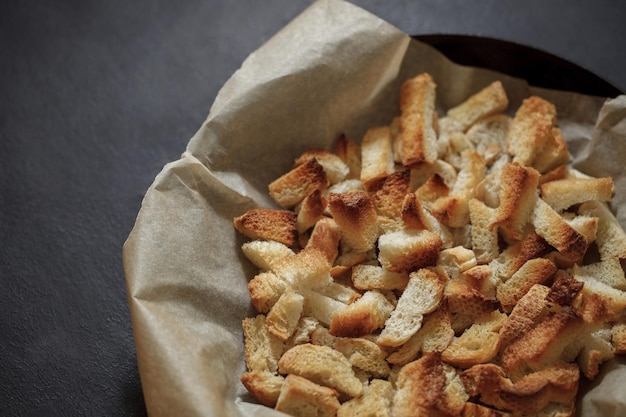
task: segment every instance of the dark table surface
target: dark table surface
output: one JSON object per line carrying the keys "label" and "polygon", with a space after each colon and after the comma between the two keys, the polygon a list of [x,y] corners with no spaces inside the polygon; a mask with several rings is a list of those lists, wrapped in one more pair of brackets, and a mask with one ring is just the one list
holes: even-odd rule
{"label": "dark table surface", "polygon": [[[311,3],[307,0],[103,1],[32,1],[4,0],[0,6],[0,330],[0,415],[49,416],[55,415],[141,416],[146,414],[137,367],[121,258],[122,246],[133,225],[145,191],[165,163],[177,159],[206,116],[219,88],[252,52]],[[454,34],[487,36],[533,46],[566,59],[599,75],[622,91],[626,91],[626,7],[622,1],[510,1],[416,0],[412,1],[362,0],[354,2],[411,34]]]}

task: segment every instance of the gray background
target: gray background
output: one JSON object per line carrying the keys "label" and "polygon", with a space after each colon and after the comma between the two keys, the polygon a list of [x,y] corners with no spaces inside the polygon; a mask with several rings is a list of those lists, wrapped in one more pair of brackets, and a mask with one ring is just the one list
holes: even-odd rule
{"label": "gray background", "polygon": [[[179,157],[189,139],[203,121],[219,88],[252,52],[311,3],[305,0],[187,1],[4,1],[0,6],[0,335],[0,415],[48,416],[52,415],[139,416],[146,414],[136,362],[121,260],[121,247],[131,229],[145,191],[164,164]],[[591,70],[622,90],[626,91],[626,7],[622,1],[496,1],[426,0],[406,1],[360,0],[354,2],[410,34],[464,34],[494,37],[540,48]]]}

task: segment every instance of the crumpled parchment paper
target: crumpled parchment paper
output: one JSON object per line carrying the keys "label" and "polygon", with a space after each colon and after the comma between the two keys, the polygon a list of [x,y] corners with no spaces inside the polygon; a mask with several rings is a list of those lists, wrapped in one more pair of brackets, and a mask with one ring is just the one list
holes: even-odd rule
{"label": "crumpled parchment paper", "polygon": [[[295,157],[310,148],[329,148],[342,132],[359,142],[367,128],[387,124],[399,113],[399,87],[403,80],[426,71],[436,80],[439,111],[454,106],[492,81],[501,79],[509,97],[511,115],[527,95],[536,94],[551,100],[557,107],[559,125],[568,141],[576,168],[595,176],[613,175],[617,190],[613,206],[622,225],[626,225],[626,178],[622,162],[626,159],[626,95],[611,100],[529,87],[525,81],[487,70],[455,65],[429,46],[416,41],[383,20],[351,4],[338,0],[319,0],[312,5],[245,60],[220,91],[206,119],[179,160],[167,164],[146,193],[134,227],[124,247],[123,256],[139,369],[149,416],[273,416],[281,414],[256,404],[238,380],[245,369],[241,319],[255,314],[248,297],[247,283],[257,271],[240,252],[244,238],[233,229],[232,218],[254,207],[276,207],[267,194],[267,184],[290,168]],[[580,416],[617,416],[626,413],[626,399],[622,392],[626,382],[625,366],[614,361],[606,365],[598,378],[582,388],[588,393],[579,405]]]}

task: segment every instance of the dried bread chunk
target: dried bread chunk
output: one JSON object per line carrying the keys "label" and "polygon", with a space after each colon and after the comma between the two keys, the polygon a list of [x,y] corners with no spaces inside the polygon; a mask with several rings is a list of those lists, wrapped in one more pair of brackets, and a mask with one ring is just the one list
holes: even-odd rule
{"label": "dried bread chunk", "polygon": [[395,390],[392,385],[388,380],[380,379],[372,379],[364,389],[363,395],[343,403],[337,413],[337,417],[391,417],[391,407]]}
{"label": "dried bread chunk", "polygon": [[327,150],[321,149],[312,149],[305,152],[296,159],[294,164],[296,167],[308,163],[311,159],[315,159],[324,169],[327,175],[330,184],[336,184],[346,179],[350,171],[349,166],[337,155]]}
{"label": "dried bread chunk", "polygon": [[550,260],[543,258],[535,258],[529,260],[517,271],[508,279],[497,286],[496,297],[500,302],[504,311],[510,312],[517,303],[530,289],[534,285],[546,282],[557,270],[556,266]]}
{"label": "dried bread chunk", "polygon": [[343,354],[329,347],[310,344],[304,344],[295,346],[284,353],[279,361],[279,372],[282,374],[294,374],[308,379],[320,385],[335,389],[343,396],[351,398],[361,395],[363,388],[361,383],[355,375],[352,369],[352,366]]}
{"label": "dried bread chunk", "polygon": [[495,311],[484,314],[477,318],[471,326],[459,337],[453,340],[451,344],[442,352],[441,356],[443,361],[462,368],[468,368],[474,365],[487,363],[493,359],[497,354],[500,348],[499,335],[500,328],[507,317],[506,314]]}
{"label": "dried bread chunk", "polygon": [[415,360],[420,352],[426,353],[431,352],[442,352],[452,341],[454,337],[454,331],[451,326],[451,318],[447,308],[444,303],[438,307],[435,311],[425,316],[422,327],[408,340],[397,350],[390,354],[387,360],[390,363],[403,365],[411,361]]}
{"label": "dried bread chunk", "polygon": [[543,200],[539,198],[536,201],[534,209],[530,216],[530,220],[537,234],[544,238],[547,242],[558,250],[565,257],[574,261],[578,261],[582,259],[587,250],[589,243],[585,236],[572,227],[555,211]]}
{"label": "dried bread chunk", "polygon": [[472,248],[476,256],[477,263],[484,264],[488,263],[499,255],[498,233],[496,228],[490,228],[496,210],[489,207],[481,201],[475,198],[471,198],[468,203],[468,207],[470,222],[472,226],[471,230]]}
{"label": "dried bread chunk", "polygon": [[412,230],[401,230],[396,232],[386,233],[380,236],[378,242],[379,254],[378,259],[383,267],[392,272],[411,272],[423,268],[436,265],[438,259],[439,251],[443,243],[440,237],[436,234],[427,230],[416,231]]}
{"label": "dried bread chunk", "polygon": [[246,364],[249,371],[255,371],[275,373],[278,369],[279,360],[283,352],[284,345],[282,340],[270,333],[266,325],[266,317],[262,314],[255,317],[246,318],[242,321],[242,325],[245,341],[245,352]]}
{"label": "dried bread chunk", "polygon": [[570,157],[566,141],[563,137],[560,129],[556,127],[553,127],[552,134],[547,137],[542,149],[541,152],[536,155],[532,163],[532,166],[541,173],[545,174],[560,167],[565,167],[565,164],[569,161]]}
{"label": "dried bread chunk", "polygon": [[532,373],[516,381],[511,381],[502,368],[494,364],[484,364],[476,365],[462,373],[461,377],[469,395],[478,396],[481,402],[499,409],[510,410],[516,415],[522,415],[536,413],[542,410],[552,402],[573,407],[580,377],[579,370],[575,364],[565,364],[559,363],[538,372]]}
{"label": "dried bread chunk", "polygon": [[349,138],[344,134],[340,135],[333,148],[333,152],[348,166],[348,173],[346,177],[348,179],[359,179],[361,171],[361,150],[360,145],[353,140]]}
{"label": "dried bread chunk", "polygon": [[439,274],[428,269],[421,269],[416,272],[411,273],[407,286],[398,300],[398,304],[385,323],[385,326],[378,339],[378,343],[382,346],[391,347],[400,345],[404,343],[414,334],[418,331],[421,326],[423,320],[423,316],[435,310],[441,301],[443,295],[444,285],[443,279]]}
{"label": "dried bread chunk", "polygon": [[293,207],[302,201],[307,196],[315,190],[320,189],[322,190],[328,187],[330,183],[328,176],[322,165],[315,158],[311,158],[307,162],[297,166],[287,173],[270,183],[268,187],[270,196],[281,206],[286,208]]}
{"label": "dried bread chunk", "polygon": [[442,361],[440,353],[429,353],[424,355],[419,359],[408,364],[401,368],[396,385],[397,389],[394,398],[392,412],[392,416],[408,416],[425,417],[433,415],[459,415],[464,408],[465,402],[469,399],[469,395],[465,392],[464,386],[454,369]]}
{"label": "dried bread chunk", "polygon": [[608,259],[613,258],[626,259],[626,233],[605,203],[591,200],[581,204],[578,210],[579,214],[596,217],[599,219],[596,241],[600,255],[602,259]]}
{"label": "dried bread chunk", "polygon": [[330,333],[335,336],[346,337],[361,337],[371,334],[378,329],[383,327],[394,308],[390,301],[381,293],[375,290],[365,292],[361,298],[346,307],[335,312],[332,316],[329,327]]}
{"label": "dried bread chunk", "polygon": [[267,315],[266,324],[269,332],[285,342],[294,332],[298,324],[304,308],[304,297],[301,295],[291,290],[286,290],[279,298]]}
{"label": "dried bread chunk", "polygon": [[609,201],[612,197],[615,191],[613,182],[610,177],[605,177],[601,178],[569,178],[546,182],[540,186],[542,199],[552,207],[555,211],[559,212],[577,204],[583,203],[591,200],[603,202]]}
{"label": "dried bread chunk", "polygon": [[448,110],[446,116],[452,125],[448,128],[454,131],[459,131],[464,132],[478,121],[494,114],[500,113],[506,109],[509,103],[508,98],[501,82],[496,80],[458,105]]}
{"label": "dried bread chunk", "polygon": [[362,252],[372,249],[378,236],[378,217],[374,203],[366,192],[360,191],[353,191],[345,193],[329,195],[329,209],[335,221],[339,227],[343,235],[342,240],[355,251]]}
{"label": "dried bread chunk", "polygon": [[337,392],[333,389],[317,384],[307,379],[294,374],[291,374],[286,377],[277,400],[276,410],[295,416],[302,417],[334,417],[340,407],[340,403],[337,397]]}
{"label": "dried bread chunk", "polygon": [[556,109],[553,104],[537,96],[532,96],[523,100],[522,104],[517,111],[510,126],[506,142],[508,153],[513,156],[513,161],[525,166],[531,166],[538,154],[542,152],[543,148],[553,133],[553,129],[556,118]]}
{"label": "dried bread chunk", "polygon": [[322,253],[326,259],[329,265],[333,264],[339,255],[339,246],[342,236],[341,230],[335,221],[330,218],[320,218],[315,224],[305,247],[305,251],[310,251]]}
{"label": "dried bread chunk", "polygon": [[243,374],[240,379],[242,383],[253,396],[258,401],[262,404],[272,408],[276,406],[281,390],[285,380],[283,376],[269,372],[255,371],[250,371]]}
{"label": "dried bread chunk", "polygon": [[361,164],[360,179],[367,190],[376,189],[382,180],[394,171],[394,163],[391,132],[388,126],[384,126],[369,129],[363,138],[361,145]]}
{"label": "dried bread chunk", "polygon": [[432,163],[437,159],[437,135],[436,131],[437,115],[435,108],[436,85],[430,74],[424,73],[404,82],[401,88],[400,95],[401,125],[401,142],[402,164],[409,168]]}
{"label": "dried bread chunk", "polygon": [[502,170],[500,181],[499,205],[490,228],[498,227],[507,241],[512,242],[521,240],[526,233],[526,227],[528,223],[530,215],[535,208],[537,198],[537,189],[539,178],[539,172],[532,168],[523,166],[517,163],[512,163],[504,166]]}
{"label": "dried bread chunk", "polygon": [[241,215],[233,219],[233,223],[236,230],[251,239],[273,240],[282,243],[287,246],[292,247],[295,243],[297,215],[289,210],[278,210],[259,208],[254,208]]}
{"label": "dried bread chunk", "polygon": [[372,198],[377,209],[380,214],[392,218],[399,218],[402,210],[402,204],[405,196],[411,192],[410,187],[410,170],[401,170],[390,174],[382,180],[380,186],[377,190],[372,192]]}
{"label": "dried bread chunk", "polygon": [[390,368],[388,364],[385,360],[387,354],[380,346],[373,342],[363,338],[342,338],[333,343],[333,348],[342,353],[348,359],[352,366],[361,370],[367,373],[369,377],[380,378],[387,378],[390,372]]}
{"label": "dried bread chunk", "polygon": [[287,257],[295,255],[292,249],[282,243],[271,240],[267,241],[259,240],[254,240],[243,243],[242,250],[245,256],[257,267],[262,270],[269,271],[273,270],[281,259]]}
{"label": "dried bread chunk", "polygon": [[407,285],[409,281],[409,275],[406,273],[391,272],[380,266],[374,265],[361,264],[353,267],[351,277],[355,287],[360,290],[403,290]]}
{"label": "dried bread chunk", "polygon": [[469,201],[474,195],[474,190],[477,184],[483,179],[485,171],[485,163],[481,156],[474,150],[467,150],[462,153],[462,167],[454,184],[451,191],[448,195],[433,202],[430,209],[434,216],[442,223],[450,227],[462,227],[469,223]]}
{"label": "dried bread chunk", "polygon": [[307,196],[306,196],[297,209],[296,227],[297,233],[302,233],[304,232],[316,224],[316,222],[322,218],[325,212],[328,202],[320,189],[314,191]]}

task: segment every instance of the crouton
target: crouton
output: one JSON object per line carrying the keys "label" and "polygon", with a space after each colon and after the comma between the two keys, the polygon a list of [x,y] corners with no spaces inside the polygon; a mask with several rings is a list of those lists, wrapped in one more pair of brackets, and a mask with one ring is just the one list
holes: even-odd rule
{"label": "crouton", "polygon": [[233,222],[235,229],[250,239],[272,240],[279,242],[289,247],[293,247],[295,243],[297,215],[289,210],[277,210],[260,208],[256,208],[248,211],[240,216],[234,218]]}
{"label": "crouton", "polygon": [[330,182],[325,170],[321,164],[314,157],[307,162],[292,169],[292,170],[270,183],[268,187],[270,196],[281,206],[287,208],[293,207],[302,201],[307,196],[317,189],[323,190],[329,186]]}

